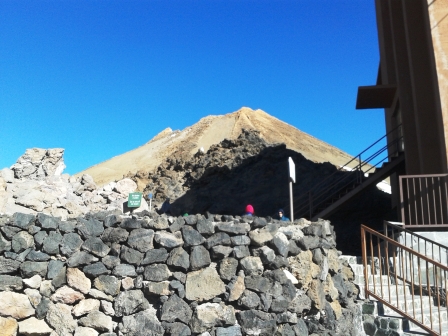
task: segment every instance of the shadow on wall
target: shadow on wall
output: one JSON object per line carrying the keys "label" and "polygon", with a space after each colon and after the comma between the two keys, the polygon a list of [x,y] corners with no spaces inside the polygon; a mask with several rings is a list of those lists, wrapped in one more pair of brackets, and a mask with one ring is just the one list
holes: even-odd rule
{"label": "shadow on wall", "polygon": [[[185,213],[207,213],[229,215],[243,215],[247,203],[254,206],[256,216],[275,216],[279,208],[286,208],[289,204],[289,185],[288,156],[295,161],[297,183],[294,184],[293,192],[296,199],[304,196],[312,187],[337,170],[331,163],[315,163],[305,158],[300,153],[287,149],[284,144],[263,149],[259,154],[246,159],[237,167],[230,169],[226,166],[208,168],[201,177],[187,185],[188,191],[182,196],[174,201],[171,206],[172,215],[181,215]],[[345,218],[345,222],[338,213],[333,217],[337,222],[335,229],[338,236],[338,248],[345,252],[340,246],[344,246],[345,236],[351,241],[345,246],[350,250],[361,250],[353,240],[360,241],[359,234],[356,238],[353,233],[359,231],[359,225],[369,219],[369,223],[382,223],[383,215],[390,212],[390,195],[373,188],[368,190],[355,201],[344,207],[342,214]],[[335,178],[351,173],[342,171],[335,174]],[[338,223],[342,223],[340,229]],[[289,217],[289,213],[285,214]]]}
{"label": "shadow on wall", "polygon": [[361,256],[361,246],[360,225],[363,224],[375,230],[379,231],[383,230],[383,220],[398,221],[396,209],[391,209],[391,195],[376,188],[376,186],[372,186],[342,207],[335,213],[328,218],[334,226],[337,236],[337,249],[348,255],[352,255]]}

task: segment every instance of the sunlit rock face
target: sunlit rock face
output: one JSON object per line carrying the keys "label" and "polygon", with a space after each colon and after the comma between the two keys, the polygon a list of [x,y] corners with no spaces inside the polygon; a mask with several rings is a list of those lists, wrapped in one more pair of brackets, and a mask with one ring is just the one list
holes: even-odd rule
{"label": "sunlit rock face", "polygon": [[[86,174],[76,177],[62,174],[65,167],[63,157],[64,149],[59,148],[51,149],[32,148],[27,150],[11,168],[5,168],[0,171],[0,213],[12,215],[17,212],[30,214],[41,213],[59,217],[63,220],[80,216],[90,212],[113,210],[123,211],[123,204],[127,202],[128,195],[137,189],[136,183],[128,178],[113,182],[99,188],[95,183],[92,177]],[[146,202],[143,198],[141,206],[138,211],[149,209]]]}

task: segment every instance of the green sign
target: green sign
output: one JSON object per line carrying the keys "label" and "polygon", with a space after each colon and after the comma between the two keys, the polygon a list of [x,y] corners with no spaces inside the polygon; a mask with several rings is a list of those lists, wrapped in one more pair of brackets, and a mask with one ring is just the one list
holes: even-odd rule
{"label": "green sign", "polygon": [[128,200],[128,207],[131,208],[136,208],[140,207],[142,198],[142,193],[140,192],[136,192],[132,193],[129,193]]}

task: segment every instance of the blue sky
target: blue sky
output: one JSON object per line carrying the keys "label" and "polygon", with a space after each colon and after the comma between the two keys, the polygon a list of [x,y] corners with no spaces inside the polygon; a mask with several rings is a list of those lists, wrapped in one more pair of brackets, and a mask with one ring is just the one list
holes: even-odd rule
{"label": "blue sky", "polygon": [[72,174],[144,144],[165,128],[182,129],[195,123],[202,117],[233,112],[244,106],[262,110],[314,136],[354,155],[385,134],[383,110],[355,110],[357,86],[375,84],[379,59],[374,4],[374,0],[169,0],[127,1],[82,0],[34,1],[0,0],[0,168],[9,167],[30,147],[64,148],[65,172]]}

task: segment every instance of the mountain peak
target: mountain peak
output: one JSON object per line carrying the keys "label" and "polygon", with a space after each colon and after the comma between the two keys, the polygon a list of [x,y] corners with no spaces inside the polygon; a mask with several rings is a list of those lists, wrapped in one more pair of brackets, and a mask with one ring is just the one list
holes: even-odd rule
{"label": "mountain peak", "polygon": [[96,165],[75,175],[90,174],[98,185],[103,185],[109,182],[118,180],[130,173],[140,172],[140,176],[145,176],[145,172],[154,172],[160,164],[173,154],[185,160],[191,158],[201,147],[206,151],[213,145],[220,143],[223,139],[236,140],[244,129],[258,131],[260,136],[268,143],[273,144],[284,143],[288,148],[300,153],[306,158],[315,162],[330,162],[336,165],[343,165],[352,158],[348,154],[330,145],[307,134],[259,109],[255,110],[248,107],[243,107],[238,110],[224,115],[207,116],[201,119],[195,124],[180,131],[173,131],[169,126],[145,144],[135,149]]}

